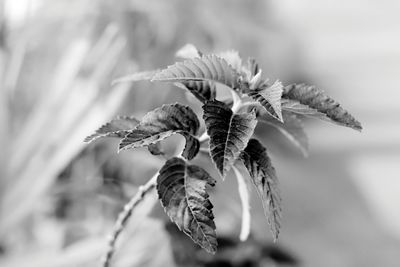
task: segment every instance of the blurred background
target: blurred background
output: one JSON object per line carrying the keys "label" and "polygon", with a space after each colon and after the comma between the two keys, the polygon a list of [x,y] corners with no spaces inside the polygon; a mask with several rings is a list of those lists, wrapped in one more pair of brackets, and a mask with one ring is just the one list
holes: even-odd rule
{"label": "blurred background", "polygon": [[[164,67],[175,62],[174,52],[188,42],[207,53],[235,49],[245,58],[250,56],[257,58],[265,74],[272,78],[279,78],[283,83],[306,82],[322,88],[361,121],[364,129],[362,133],[320,121],[306,120],[310,146],[309,158],[305,158],[274,130],[264,129],[263,140],[268,147],[280,181],[283,200],[283,220],[282,233],[278,243],[273,244],[259,201],[255,196],[252,205],[252,239],[243,245],[235,243],[239,233],[241,211],[234,179],[219,180],[212,197],[219,236],[226,238],[220,242],[235,252],[227,251],[225,257],[236,255],[243,264],[214,266],[367,266],[400,266],[400,22],[400,2],[395,0],[345,1],[321,0],[254,0],[250,1],[138,0],[1,0],[0,8],[0,267],[22,267],[99,266],[99,260],[106,248],[106,236],[110,233],[118,213],[140,185],[146,182],[162,164],[163,160],[151,156],[145,149],[116,154],[117,141],[107,140],[88,145],[83,142],[84,137],[118,114],[140,116],[163,103],[187,102],[182,90],[163,84],[145,83],[110,85],[113,79],[136,71]],[[178,253],[181,236],[157,218],[161,213],[155,196],[149,196],[136,212],[120,240],[114,260],[115,266],[185,266],[184,257]],[[202,163],[212,175],[217,176],[210,164],[203,159]],[[200,104],[194,103],[195,110],[200,110]],[[252,259],[261,265],[251,265]]]}

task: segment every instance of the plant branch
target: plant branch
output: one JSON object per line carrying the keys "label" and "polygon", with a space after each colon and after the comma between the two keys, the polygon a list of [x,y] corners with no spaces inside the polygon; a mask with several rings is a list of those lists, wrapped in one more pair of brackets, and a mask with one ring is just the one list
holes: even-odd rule
{"label": "plant branch", "polygon": [[155,188],[158,175],[158,171],[147,183],[139,187],[138,191],[124,207],[123,211],[119,215],[116,223],[115,224],[113,232],[108,242],[108,248],[102,264],[103,267],[110,267],[111,259],[115,251],[116,242],[123,229],[124,229],[136,206],[144,199],[145,195],[151,191]]}

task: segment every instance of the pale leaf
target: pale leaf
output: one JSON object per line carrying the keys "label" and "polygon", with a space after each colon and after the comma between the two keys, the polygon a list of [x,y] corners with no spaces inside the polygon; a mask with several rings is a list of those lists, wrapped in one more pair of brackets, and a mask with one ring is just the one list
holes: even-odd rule
{"label": "pale leaf", "polygon": [[281,82],[277,81],[271,86],[265,86],[252,90],[248,90],[246,93],[255,100],[259,102],[265,109],[268,113],[279,121],[283,121],[282,115],[281,100],[283,89]]}
{"label": "pale leaf", "polygon": [[309,147],[307,134],[305,133],[302,121],[298,118],[296,114],[284,111],[282,114],[284,123],[278,121],[267,114],[261,114],[258,118],[258,122],[263,122],[267,124],[272,126],[278,130],[293,144],[300,150],[305,157],[308,156],[308,147]]}
{"label": "pale leaf", "polygon": [[84,142],[91,142],[99,138],[104,137],[113,137],[122,138],[127,134],[128,130],[132,130],[133,129],[139,124],[139,120],[133,117],[129,116],[120,116],[103,125],[93,134],[89,136],[87,136],[84,140]]}
{"label": "pale leaf", "polygon": [[200,58],[194,58],[182,62],[178,62],[159,72],[153,77],[152,81],[171,82],[201,81],[208,81],[220,83],[232,88],[239,88],[239,74],[223,59],[214,55],[207,55]]}

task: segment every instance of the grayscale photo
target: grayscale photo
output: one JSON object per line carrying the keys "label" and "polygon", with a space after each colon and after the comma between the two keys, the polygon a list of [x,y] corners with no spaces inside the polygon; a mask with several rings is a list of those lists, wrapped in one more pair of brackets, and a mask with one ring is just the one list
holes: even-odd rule
{"label": "grayscale photo", "polygon": [[400,261],[400,1],[394,0],[296,0],[0,0],[0,267],[324,267],[399,267]]}

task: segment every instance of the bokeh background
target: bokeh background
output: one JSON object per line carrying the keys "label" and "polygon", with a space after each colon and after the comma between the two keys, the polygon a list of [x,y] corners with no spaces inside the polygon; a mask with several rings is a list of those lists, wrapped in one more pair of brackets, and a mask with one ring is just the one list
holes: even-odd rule
{"label": "bokeh background", "polygon": [[[113,79],[137,71],[167,66],[175,61],[174,52],[188,42],[205,52],[237,49],[244,58],[250,56],[258,59],[265,74],[273,79],[278,78],[285,83],[304,82],[317,85],[338,101],[363,123],[362,133],[320,121],[306,120],[310,143],[310,156],[305,158],[275,131],[265,131],[264,141],[269,149],[280,180],[284,206],[282,234],[277,244],[273,245],[258,199],[254,197],[252,207],[254,239],[267,246],[278,248],[297,259],[301,266],[400,266],[400,2],[395,0],[345,1],[321,0],[255,0],[251,1],[137,0],[1,0],[0,8],[0,267],[32,267],[97,266],[106,246],[106,239],[120,210],[135,192],[162,164],[163,160],[150,156],[144,149],[116,154],[117,141],[110,140],[88,145],[83,142],[84,137],[117,114],[140,116],[163,103],[187,102],[182,90],[170,86],[146,83],[110,85]],[[135,213],[119,244],[114,266],[174,266],[173,239],[159,219],[161,210],[152,209],[157,200],[150,195]],[[239,232],[241,211],[234,178],[218,182],[216,191],[212,194],[219,235],[236,238]],[[277,266],[277,262],[264,260],[263,266]]]}

